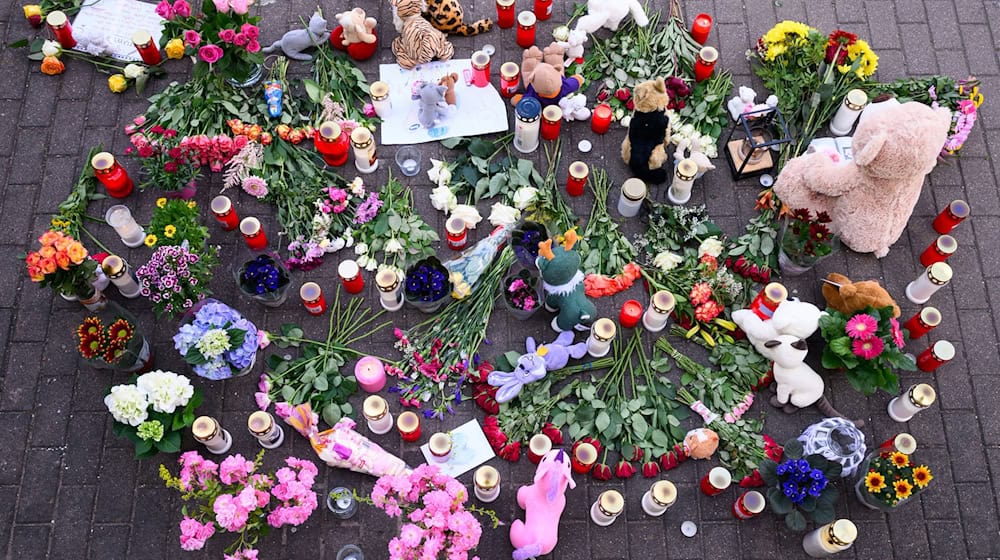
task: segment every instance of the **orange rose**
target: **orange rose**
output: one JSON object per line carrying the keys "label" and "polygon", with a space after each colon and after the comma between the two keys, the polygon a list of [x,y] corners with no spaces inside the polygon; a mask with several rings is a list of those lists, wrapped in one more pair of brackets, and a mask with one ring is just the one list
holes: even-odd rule
{"label": "orange rose", "polygon": [[65,69],[64,63],[54,56],[46,56],[42,61],[40,68],[41,72],[48,75],[57,75],[63,73]]}
{"label": "orange rose", "polygon": [[40,256],[44,258],[51,258],[55,256],[56,250],[53,246],[47,245],[42,247],[39,251]]}
{"label": "orange rose", "polygon": [[28,267],[28,272],[30,279],[34,282],[40,282],[44,279],[44,275],[41,269],[37,265],[32,267]]}
{"label": "orange rose", "polygon": [[56,263],[61,269],[65,270],[69,270],[70,264],[70,259],[66,252],[58,252],[55,256]]}
{"label": "orange rose", "polygon": [[87,250],[78,242],[73,242],[67,249],[68,256],[73,263],[74,264],[80,264],[87,258],[88,254]]}
{"label": "orange rose", "polygon": [[50,274],[56,271],[57,267],[57,263],[53,258],[49,257],[50,258],[43,258],[39,264],[44,274]]}
{"label": "orange rose", "polygon": [[38,240],[41,245],[51,245],[64,236],[62,233],[50,230],[44,233]]}
{"label": "orange rose", "polygon": [[72,238],[68,237],[61,237],[52,244],[58,252],[65,252],[70,244],[75,242]]}
{"label": "orange rose", "polygon": [[30,267],[37,266],[41,259],[41,256],[37,252],[33,252],[28,254],[26,258],[26,264]]}

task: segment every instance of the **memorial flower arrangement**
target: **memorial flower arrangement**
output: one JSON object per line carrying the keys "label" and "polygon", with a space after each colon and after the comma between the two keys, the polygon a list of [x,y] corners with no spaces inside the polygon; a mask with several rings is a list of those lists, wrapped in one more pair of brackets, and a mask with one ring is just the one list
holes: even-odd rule
{"label": "memorial flower arrangement", "polygon": [[166,129],[159,125],[154,125],[148,128],[139,128],[133,123],[125,127],[131,146],[125,149],[126,154],[134,154],[139,158],[142,166],[142,180],[139,185],[142,190],[151,187],[170,192],[175,192],[184,198],[191,198],[195,193],[197,179],[200,173],[198,159],[191,160],[186,152],[181,146],[181,141],[177,139],[178,131],[174,129]]}
{"label": "memorial flower arrangement", "polygon": [[164,48],[171,39],[182,38],[186,48],[185,53],[196,59],[193,76],[200,77],[212,72],[240,83],[246,81],[263,61],[259,39],[260,32],[257,24],[261,18],[248,14],[252,0],[203,0],[199,11],[195,12],[187,0],[161,0],[156,7],[156,13],[165,19],[160,45]]}
{"label": "memorial flower arrangement", "polygon": [[419,261],[407,269],[403,280],[404,296],[410,301],[424,303],[432,303],[441,300],[451,292],[451,287],[448,270],[434,257]]}
{"label": "memorial flower arrangement", "polygon": [[40,246],[38,250],[29,253],[24,257],[29,278],[44,287],[49,287],[62,293],[87,298],[95,292],[93,284],[97,274],[97,262],[89,257],[89,253],[80,242],[63,232],[50,229],[38,238]]}
{"label": "memorial flower arrangement", "polygon": [[237,272],[238,284],[243,294],[274,299],[279,299],[281,294],[286,290],[290,283],[290,277],[287,269],[275,258],[266,254],[261,254],[253,259],[244,263]]}
{"label": "memorial flower arrangement", "polygon": [[199,376],[213,380],[220,380],[247,373],[255,361],[259,343],[262,337],[255,325],[229,306],[214,300],[206,300],[194,313],[189,322],[181,326],[178,332],[173,338],[175,348]]}
{"label": "memorial flower arrangement", "polygon": [[829,481],[840,476],[842,468],[839,463],[832,462],[820,455],[803,456],[803,445],[796,438],[784,444],[782,455],[774,459],[769,457],[760,463],[759,473],[768,488],[767,501],[769,506],[778,516],[784,516],[785,522],[789,529],[796,531],[804,530],[808,519],[819,525],[831,522],[835,519],[834,504],[838,495]]}
{"label": "memorial flower arrangement", "polygon": [[364,73],[357,67],[349,57],[335,56],[327,45],[319,45],[315,52],[314,67],[315,80],[307,79],[302,81],[306,95],[315,108],[315,117],[312,122],[316,126],[325,121],[332,120],[348,133],[359,125],[372,128],[380,121],[374,114],[374,108],[368,111],[369,85]]}
{"label": "memorial flower arrangement", "polygon": [[843,370],[852,387],[866,395],[871,395],[879,388],[891,394],[899,393],[899,381],[894,369],[911,371],[916,369],[915,359],[901,350],[906,342],[899,323],[893,316],[893,307],[877,309],[870,307],[850,315],[828,308],[827,314],[819,319],[820,333],[826,342],[822,357],[822,367],[833,370]]}
{"label": "memorial flower arrangement", "polygon": [[80,356],[98,367],[106,366],[117,369],[128,370],[142,364],[140,359],[145,341],[144,336],[138,331],[135,320],[129,313],[119,308],[120,312],[106,318],[95,315],[86,317],[76,328],[77,350]]}
{"label": "memorial flower arrangement", "polygon": [[870,460],[867,471],[860,473],[861,479],[857,486],[859,495],[865,500],[875,502],[891,508],[897,506],[927,488],[933,478],[931,471],[926,465],[918,465],[911,463],[910,457],[906,454],[897,451],[889,453],[881,453]]}
{"label": "memorial flower arrangement", "polygon": [[137,94],[142,94],[150,77],[162,75],[166,72],[159,66],[150,66],[137,62],[126,63],[106,55],[111,51],[104,36],[99,37],[77,33],[75,37],[79,44],[73,49],[63,49],[57,41],[37,37],[31,40],[23,39],[7,45],[12,48],[29,48],[28,60],[40,61],[39,70],[44,74],[53,76],[61,74],[65,71],[63,56],[88,62],[99,71],[110,75],[107,80],[108,88],[114,93],[121,93],[127,90],[129,85],[135,84]]}
{"label": "memorial flower arrangement", "polygon": [[292,457],[285,458],[284,466],[271,473],[262,471],[263,451],[252,461],[238,454],[227,457],[218,464],[203,457],[196,450],[181,454],[179,461],[180,469],[177,476],[172,475],[165,465],[160,464],[160,476],[166,486],[179,492],[187,505],[182,509],[183,519],[180,523],[180,547],[185,551],[201,550],[216,532],[236,533],[239,538],[225,549],[227,559],[255,560],[259,552],[254,548],[271,530],[289,526],[295,527],[303,524],[317,508],[317,495],[312,489],[319,469],[311,461]]}
{"label": "memorial flower arrangement", "polygon": [[[603,169],[595,168],[591,170],[588,184],[595,197],[595,202],[578,247],[581,259],[581,268],[587,275],[594,274],[611,276],[627,271],[626,267],[636,259],[637,253],[631,242],[621,231],[618,223],[612,219],[608,211],[607,202],[612,185]],[[639,275],[636,270],[630,278],[634,281]],[[611,295],[609,292],[600,295]]]}
{"label": "memorial flower arrangement", "polygon": [[163,246],[179,246],[187,243],[187,248],[192,252],[199,254],[216,253],[216,248],[206,244],[209,238],[209,229],[200,223],[201,216],[197,203],[193,201],[161,197],[156,200],[150,224],[146,229],[148,238],[152,235],[149,246],[156,248]]}
{"label": "memorial flower arrangement", "polygon": [[827,226],[832,220],[826,212],[819,212],[813,213],[807,209],[796,209],[785,215],[785,223],[780,240],[780,250],[791,262],[805,266],[810,266],[821,259],[831,254],[838,245],[838,238]]}
{"label": "memorial flower arrangement", "polygon": [[116,436],[127,438],[135,445],[136,458],[149,457],[158,453],[175,453],[181,450],[181,433],[189,428],[195,420],[194,410],[202,403],[201,391],[193,387],[187,377],[168,371],[157,370],[133,378],[129,384],[115,385],[109,389],[104,399],[105,404],[114,419],[113,429]]}
{"label": "memorial flower arrangement", "polygon": [[[188,310],[211,293],[208,287],[215,261],[214,251],[210,251],[203,255],[199,255],[183,245],[165,245],[157,247],[149,261],[136,270],[136,276],[143,296],[151,299],[156,316],[180,314]],[[158,238],[151,234],[146,240],[148,247],[158,244]]]}
{"label": "memorial flower arrangement", "polygon": [[538,285],[538,279],[532,276],[528,270],[523,270],[514,276],[506,278],[504,284],[504,296],[505,300],[512,308],[523,311],[535,311],[541,306],[542,302],[539,296]]}

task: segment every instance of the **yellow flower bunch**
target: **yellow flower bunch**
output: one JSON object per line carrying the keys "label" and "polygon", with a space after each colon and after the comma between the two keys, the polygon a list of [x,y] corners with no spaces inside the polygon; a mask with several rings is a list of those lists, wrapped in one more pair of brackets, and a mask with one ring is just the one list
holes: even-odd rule
{"label": "yellow flower bunch", "polygon": [[813,28],[803,23],[787,20],[777,24],[761,37],[761,41],[764,51],[762,56],[767,61],[772,61],[792,47],[802,46],[807,42],[810,32],[818,32]]}
{"label": "yellow flower bunch", "polygon": [[858,66],[854,71],[859,79],[865,80],[873,75],[877,69],[878,63],[878,57],[870,47],[866,41],[859,39],[847,47],[847,57],[851,64],[847,64],[838,66],[838,70],[843,74],[850,72],[857,61]]}

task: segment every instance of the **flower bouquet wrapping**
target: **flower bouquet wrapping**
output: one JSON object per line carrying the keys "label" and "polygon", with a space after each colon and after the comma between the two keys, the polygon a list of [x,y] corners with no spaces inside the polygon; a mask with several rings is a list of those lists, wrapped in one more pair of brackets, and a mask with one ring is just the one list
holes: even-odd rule
{"label": "flower bouquet wrapping", "polygon": [[112,302],[100,312],[86,317],[75,330],[78,343],[78,353],[94,367],[101,369],[107,368],[127,372],[135,372],[148,368],[151,363],[151,346],[138,327],[135,317],[125,309]]}
{"label": "flower bouquet wrapping", "polygon": [[244,83],[256,73],[259,78],[263,57],[259,40],[258,16],[247,15],[253,0],[204,0],[199,11],[195,12],[186,0],[161,0],[156,9],[156,13],[165,19],[160,47],[165,48],[171,40],[179,38],[183,40],[185,52],[195,60],[193,77],[200,77],[213,72],[237,83]]}
{"label": "flower bouquet wrapping", "polygon": [[848,380],[855,389],[867,395],[873,394],[879,388],[893,395],[899,392],[899,380],[893,368],[911,371],[917,369],[914,357],[902,351],[905,339],[898,321],[893,316],[893,307],[879,309],[869,308],[847,315],[828,307],[826,315],[820,318],[819,323],[822,336],[826,343],[822,357],[822,364],[824,368],[844,370]]}
{"label": "flower bouquet wrapping", "polygon": [[173,453],[180,451],[181,433],[193,424],[195,417],[194,411],[202,402],[201,392],[193,387],[187,377],[168,371],[157,370],[133,378],[130,383],[110,387],[103,401],[114,419],[113,427],[115,435],[126,438],[133,442],[137,458],[145,458],[160,452]]}
{"label": "flower bouquet wrapping", "polygon": [[317,495],[312,489],[319,469],[310,461],[291,457],[285,458],[285,465],[273,473],[260,472],[263,458],[262,450],[252,462],[238,454],[227,457],[219,464],[204,458],[196,450],[182,454],[178,462],[181,467],[178,476],[174,477],[164,465],[160,464],[160,476],[167,487],[177,490],[186,504],[182,509],[184,517],[180,524],[180,546],[185,551],[201,550],[208,539],[219,530],[238,534],[238,539],[226,548],[226,560],[256,560],[259,552],[253,548],[272,529],[302,525],[317,508]]}
{"label": "flower bouquet wrapping", "polygon": [[452,290],[448,270],[437,258],[432,256],[418,261],[407,268],[404,278],[404,298],[407,303],[426,313],[432,313],[437,310],[448,301],[446,297]]}
{"label": "flower bouquet wrapping", "polygon": [[785,444],[781,456],[774,459],[768,458],[760,463],[759,472],[769,490],[767,496],[768,504],[775,513],[785,518],[786,525],[793,530],[800,531],[805,529],[807,517],[817,524],[825,524],[833,521],[835,517],[834,504],[838,495],[829,481],[840,476],[841,464],[829,461],[820,455],[810,455],[803,458],[803,444],[796,439]]}
{"label": "flower bouquet wrapping", "polygon": [[75,296],[86,299],[95,293],[94,282],[97,277],[97,262],[89,258],[88,252],[79,241],[61,231],[49,230],[38,238],[41,248],[26,255],[25,260],[30,280],[44,287],[50,287],[63,294]]}
{"label": "flower bouquet wrapping", "polygon": [[213,380],[220,380],[247,374],[255,363],[259,340],[259,332],[255,325],[229,306],[213,299],[207,299],[190,314],[188,322],[181,326],[178,333],[173,337],[175,347],[199,376]]}
{"label": "flower bouquet wrapping", "polygon": [[913,465],[909,456],[900,451],[876,453],[870,456],[866,465],[859,469],[859,478],[855,487],[859,500],[867,507],[884,511],[889,511],[907,502],[916,494],[926,489],[933,478],[931,471],[926,465]]}
{"label": "flower bouquet wrapping", "polygon": [[465,251],[458,257],[445,262],[443,266],[449,271],[449,279],[454,288],[451,296],[456,299],[463,299],[467,297],[478,287],[477,282],[493,261],[498,252],[505,242],[511,226],[497,226],[488,237],[476,243],[472,248]]}
{"label": "flower bouquet wrapping", "polygon": [[824,212],[811,213],[809,209],[796,209],[786,215],[780,235],[779,263],[784,274],[795,275],[803,273],[815,266],[818,262],[832,254],[839,245],[839,238],[829,230],[830,217]]}
{"label": "flower bouquet wrapping", "polygon": [[[176,315],[189,310],[209,294],[208,283],[212,276],[212,266],[215,254],[208,253],[203,257],[182,246],[161,246],[156,249],[149,261],[136,270],[136,277],[141,289],[141,294],[152,301],[154,310],[159,317],[166,313]],[[147,237],[146,244],[156,243],[155,239]]]}
{"label": "flower bouquet wrapping", "polygon": [[242,263],[235,269],[234,273],[240,292],[270,307],[280,306],[287,298],[288,289],[291,280],[288,271],[279,258],[266,254],[261,254],[253,259]]}

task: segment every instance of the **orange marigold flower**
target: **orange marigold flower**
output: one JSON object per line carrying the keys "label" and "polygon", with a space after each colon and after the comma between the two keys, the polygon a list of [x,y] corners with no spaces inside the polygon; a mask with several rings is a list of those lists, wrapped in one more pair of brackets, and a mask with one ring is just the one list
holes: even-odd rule
{"label": "orange marigold flower", "polygon": [[64,63],[54,56],[47,56],[43,58],[40,68],[41,72],[48,75],[57,75],[62,73],[65,69]]}

